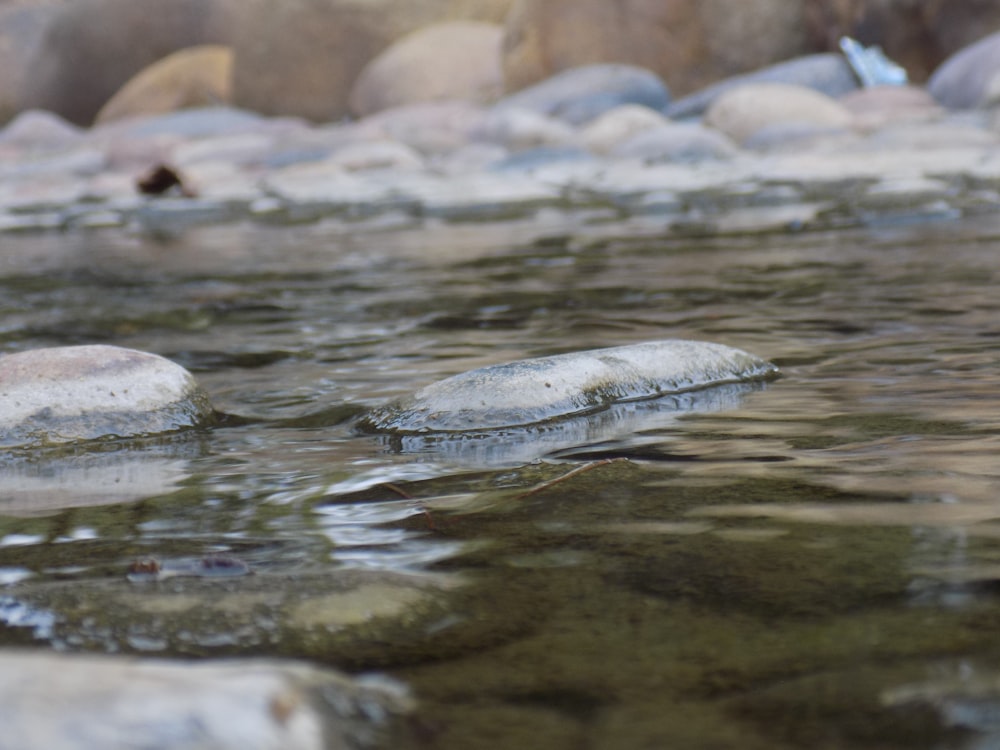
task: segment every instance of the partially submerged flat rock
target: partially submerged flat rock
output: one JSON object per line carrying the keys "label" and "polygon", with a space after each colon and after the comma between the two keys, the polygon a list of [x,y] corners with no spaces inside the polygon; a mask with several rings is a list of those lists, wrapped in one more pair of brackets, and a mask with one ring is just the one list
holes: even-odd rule
{"label": "partially submerged flat rock", "polygon": [[174,431],[205,424],[210,420],[213,412],[207,396],[187,370],[163,357],[139,351],[104,344],[41,349],[0,356],[0,447],[58,444],[109,437],[137,437]]}
{"label": "partially submerged flat rock", "polygon": [[376,729],[395,713],[405,710],[407,699],[401,688],[387,681],[364,683],[334,671],[297,663],[262,660],[237,660],[203,663],[13,651],[0,653],[0,747],[22,750],[91,750],[98,748],[161,750],[194,750],[201,747],[222,750],[316,750],[364,747],[372,741]]}
{"label": "partially submerged flat rock", "polygon": [[557,418],[602,410],[617,402],[646,399],[703,388],[714,385],[766,378],[778,372],[774,365],[746,352],[727,346],[706,342],[667,340],[532,359],[486,367],[454,376],[425,387],[404,400],[371,411],[361,419],[360,428],[378,432],[413,433],[479,431],[533,424]]}

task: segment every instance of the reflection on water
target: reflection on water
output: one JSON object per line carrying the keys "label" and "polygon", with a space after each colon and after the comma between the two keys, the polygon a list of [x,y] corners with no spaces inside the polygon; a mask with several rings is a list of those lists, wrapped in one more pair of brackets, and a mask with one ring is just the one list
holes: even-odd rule
{"label": "reflection on water", "polygon": [[617,403],[599,412],[585,416],[552,421],[524,427],[505,428],[483,432],[442,433],[427,435],[378,435],[375,440],[392,452],[426,456],[435,461],[446,460],[454,464],[478,467],[518,466],[566,449],[623,446],[625,451],[640,442],[644,433],[654,433],[650,440],[663,441],[663,432],[674,426],[680,414],[711,412],[732,409],[739,405],[744,394],[762,389],[766,384],[750,382],[722,385],[648,400]]}
{"label": "reflection on water", "polygon": [[[621,224],[598,217],[545,215],[533,223],[403,226],[363,232],[332,224],[277,230],[203,229],[164,245],[114,233],[6,238],[0,269],[0,351],[100,341],[158,352],[193,369],[221,411],[242,417],[189,443],[5,460],[0,467],[0,643],[177,655],[283,655],[390,673],[411,684],[423,707],[399,747],[981,748],[995,743],[1000,612],[1000,412],[997,408],[1000,320],[1000,224],[985,221],[756,237],[665,237],[653,218]],[[357,434],[352,421],[362,410],[461,371],[514,359],[666,338],[705,339],[742,348],[778,363],[784,377],[768,385],[717,388],[654,401],[623,404],[590,417],[486,435],[391,438]],[[224,580],[179,578],[140,585],[125,579],[134,559],[198,560],[217,555],[239,559],[254,575]]]}
{"label": "reflection on water", "polygon": [[29,455],[7,453],[0,461],[0,514],[10,516],[54,513],[67,508],[126,503],[173,492],[190,476],[189,462],[204,451],[204,446],[198,436],[179,439],[142,444],[134,441],[124,445],[105,445],[96,450],[89,451],[73,449]]}

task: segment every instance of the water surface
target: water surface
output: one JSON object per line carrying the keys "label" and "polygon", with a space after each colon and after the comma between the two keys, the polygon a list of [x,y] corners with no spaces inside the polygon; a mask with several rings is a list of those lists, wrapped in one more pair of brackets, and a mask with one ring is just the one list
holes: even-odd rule
{"label": "water surface", "polygon": [[[553,214],[522,222],[447,225],[384,220],[377,228],[335,223],[288,228],[206,228],[156,240],[121,232],[5,237],[0,266],[0,352],[78,343],[111,343],[160,353],[192,369],[227,418],[220,427],[192,435],[48,455],[6,455],[0,472],[0,643],[168,656],[279,655],[305,658],[355,671],[381,670],[410,684],[421,705],[396,742],[410,748],[986,748],[1000,741],[1000,506],[997,462],[1000,223],[986,220],[873,227],[832,232],[709,237],[665,235],[653,219],[620,223],[601,216]],[[362,410],[459,371],[514,359],[665,338],[705,339],[742,348],[778,363],[783,378],[762,386],[629,406],[547,436],[510,434],[483,441],[401,441],[356,433],[351,422]],[[227,558],[249,566],[255,575],[128,581],[131,564],[149,558],[225,571]]]}

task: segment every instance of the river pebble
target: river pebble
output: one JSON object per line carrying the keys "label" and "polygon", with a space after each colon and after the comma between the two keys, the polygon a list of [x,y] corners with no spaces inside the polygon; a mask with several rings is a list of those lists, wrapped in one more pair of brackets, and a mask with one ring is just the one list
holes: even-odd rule
{"label": "river pebble", "polygon": [[184,368],[157,355],[107,345],[86,345],[33,350],[0,356],[0,400],[4,405],[0,418],[0,447],[52,445],[114,437],[134,437],[171,432],[209,423],[213,412],[207,396]]}

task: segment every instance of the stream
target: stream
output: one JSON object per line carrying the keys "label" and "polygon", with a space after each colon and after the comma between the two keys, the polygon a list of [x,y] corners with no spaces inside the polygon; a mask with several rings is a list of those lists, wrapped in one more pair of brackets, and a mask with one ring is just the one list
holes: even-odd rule
{"label": "stream", "polygon": [[[726,748],[988,748],[1000,743],[1000,429],[1000,221],[990,218],[878,225],[833,231],[716,235],[665,233],[654,217],[625,220],[582,210],[508,221],[452,223],[393,217],[289,226],[207,226],[153,237],[117,229],[3,236],[0,258],[0,352],[104,342],[161,354],[194,372],[220,414],[218,426],[191,434],[3,457],[0,463],[0,645],[173,657],[278,656],[387,675],[408,685],[419,705],[391,741],[403,749]],[[705,340],[738,347],[776,363],[780,379],[628,404],[535,431],[441,438],[364,435],[353,423],[367,409],[464,370],[518,359],[669,338]],[[177,575],[147,576],[151,559]]]}

